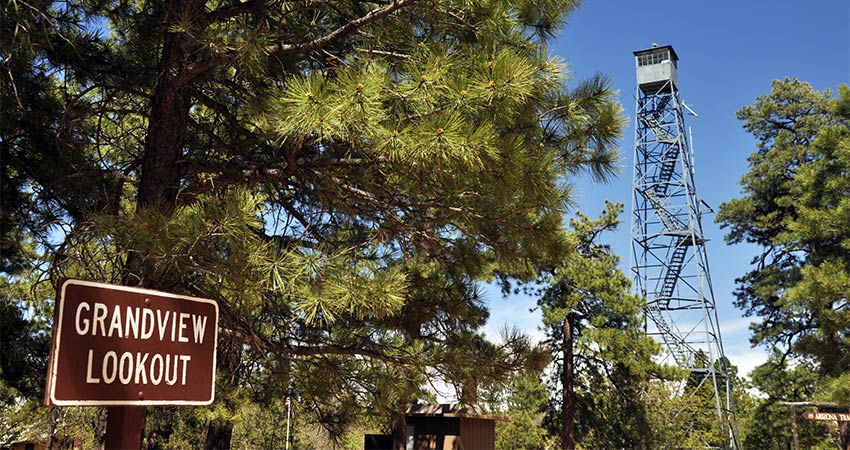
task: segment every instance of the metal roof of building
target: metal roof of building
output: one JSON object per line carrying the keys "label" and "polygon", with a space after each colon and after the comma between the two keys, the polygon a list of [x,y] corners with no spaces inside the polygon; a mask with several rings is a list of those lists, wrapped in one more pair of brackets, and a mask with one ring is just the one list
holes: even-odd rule
{"label": "metal roof of building", "polygon": [[633,53],[636,57],[642,54],[646,54],[661,49],[667,49],[671,52],[673,60],[677,60],[679,59],[675,51],[671,45],[667,45],[663,46],[656,46],[645,49],[634,51]]}

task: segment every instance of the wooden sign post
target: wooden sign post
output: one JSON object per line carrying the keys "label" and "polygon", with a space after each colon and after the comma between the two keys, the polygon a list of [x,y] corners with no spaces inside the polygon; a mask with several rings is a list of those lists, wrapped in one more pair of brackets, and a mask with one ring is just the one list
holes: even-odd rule
{"label": "wooden sign post", "polygon": [[105,450],[133,449],[141,447],[145,416],[145,407],[133,406],[127,407],[112,406],[108,407],[107,416],[106,433],[104,445]]}
{"label": "wooden sign post", "polygon": [[54,318],[53,335],[44,404],[58,406],[108,406],[106,448],[140,448],[145,406],[161,405],[209,405],[214,401],[217,334],[219,310],[215,301],[144,289],[67,279],[60,284]]}

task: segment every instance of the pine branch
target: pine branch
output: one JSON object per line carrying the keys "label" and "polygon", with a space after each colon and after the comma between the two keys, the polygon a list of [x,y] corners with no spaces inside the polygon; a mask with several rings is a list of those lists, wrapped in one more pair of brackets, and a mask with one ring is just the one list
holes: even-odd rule
{"label": "pine branch", "polygon": [[415,3],[418,0],[396,0],[391,3],[371,11],[359,18],[348,22],[330,33],[307,43],[301,44],[278,44],[267,49],[268,53],[273,56],[288,54],[306,53],[317,49],[333,41],[349,34],[364,26],[387,16],[396,11]]}
{"label": "pine branch", "polygon": [[247,130],[245,128],[237,117],[229,110],[227,106],[204,93],[200,91],[193,93],[199,102],[216,113],[224,117],[230,127],[230,131],[238,130],[239,133],[248,136],[252,134]]}
{"label": "pine branch", "polygon": [[275,243],[279,249],[284,250],[295,248],[307,248],[313,250],[321,250],[322,247],[319,243],[286,235],[271,235],[267,234],[262,230],[254,230],[257,236],[264,241]]}
{"label": "pine branch", "polygon": [[237,340],[256,349],[266,356],[270,353],[283,355],[302,356],[322,356],[327,355],[364,356],[391,364],[402,365],[411,363],[408,359],[388,355],[379,350],[356,345],[342,345],[334,344],[312,345],[301,344],[291,345],[287,343],[275,342],[252,331],[246,331],[223,328],[219,331],[224,335]]}
{"label": "pine branch", "polygon": [[381,159],[353,158],[302,158],[292,158],[287,162],[261,163],[231,160],[227,161],[180,161],[182,177],[196,180],[189,188],[183,190],[180,195],[181,199],[180,204],[186,204],[199,195],[235,184],[269,182],[276,185],[290,182],[299,169],[307,169],[316,176],[327,177],[346,191],[367,200],[376,205],[382,205],[386,203],[370,193],[351,186],[335,176],[330,176],[314,167],[360,167],[373,164]]}
{"label": "pine branch", "polygon": [[356,356],[364,356],[391,364],[402,365],[410,362],[406,359],[390,356],[379,351],[351,345],[346,346],[326,344],[328,345],[306,346],[307,345],[288,346],[283,346],[279,347],[292,355],[301,356],[341,355]]}
{"label": "pine branch", "polygon": [[256,16],[260,15],[265,2],[262,0],[248,0],[250,1],[223,6],[215,10],[209,12],[204,15],[204,25],[219,22],[223,22],[229,19],[246,13],[250,13]]}
{"label": "pine branch", "polygon": [[326,174],[312,168],[311,172],[318,177],[325,177],[344,190],[363,200],[365,200],[374,205],[384,207],[389,203],[385,199],[381,198],[370,192],[365,191],[354,186],[335,176]]}
{"label": "pine branch", "polygon": [[480,31],[480,27],[477,26],[470,23],[462,16],[462,12],[454,10],[449,6],[443,11],[448,15],[455,19],[461,28],[465,28],[472,31],[473,33],[477,33]]}
{"label": "pine branch", "polygon": [[[399,199],[380,196],[354,186],[335,176],[314,169],[310,171],[316,176],[328,179],[349,195],[347,196],[342,192],[335,193],[336,196],[347,198],[353,197],[359,200],[355,202],[345,202],[350,207],[356,209],[362,214],[368,215],[383,211],[385,220],[393,223],[386,228],[395,230],[403,234],[409,234],[421,238],[422,242],[432,244],[437,248],[441,247],[440,239],[423,230],[409,224],[394,209],[394,204],[398,208],[405,208],[405,203]],[[362,208],[361,205],[371,205],[372,210]]]}
{"label": "pine branch", "polygon": [[294,208],[290,202],[282,203],[283,208],[293,217],[299,222],[304,229],[306,233],[309,233],[317,237],[317,239],[321,237],[316,233],[316,232],[312,223],[299,211]]}
{"label": "pine branch", "polygon": [[361,47],[353,47],[354,50],[359,52],[364,53],[372,54],[382,56],[388,56],[396,58],[405,59],[410,59],[412,55],[390,51],[370,49],[366,49]]}
{"label": "pine branch", "polygon": [[[258,183],[264,181],[279,183],[287,181],[295,172],[295,168],[287,163],[282,163],[263,165],[230,161],[210,162],[180,161],[182,176],[196,179],[195,182],[181,192],[177,204],[187,204],[199,195],[232,185],[247,183]],[[210,176],[204,177],[205,174]]]}
{"label": "pine branch", "polygon": [[[377,8],[358,18],[348,22],[324,36],[303,44],[288,44],[280,43],[266,48],[266,53],[271,57],[293,54],[305,54],[316,50],[340,38],[350,34],[365,26],[383,18],[401,9],[417,2],[417,0],[394,0],[393,2],[381,7]],[[189,66],[177,80],[176,85],[181,88],[197,77],[219,66],[238,61],[239,53],[231,51],[205,59]],[[235,10],[229,10],[221,11],[218,15],[225,17],[231,14],[236,15],[249,9],[249,2],[239,5],[235,5]]]}

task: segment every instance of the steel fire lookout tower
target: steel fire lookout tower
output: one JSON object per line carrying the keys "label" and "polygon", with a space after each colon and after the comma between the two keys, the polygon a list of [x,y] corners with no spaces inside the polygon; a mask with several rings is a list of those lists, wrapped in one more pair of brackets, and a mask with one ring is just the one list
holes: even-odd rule
{"label": "steel fire lookout tower", "polygon": [[[690,426],[690,431],[707,436],[705,448],[741,450],[731,393],[731,376],[722,346],[701,221],[707,205],[699,200],[695,187],[693,156],[684,121],[685,106],[680,97],[678,76],[677,55],[672,46],[653,47],[635,52],[638,90],[636,107],[631,238],[631,272],[636,291],[646,297],[647,332],[664,345],[666,362],[688,370],[691,376],[681,389],[682,401],[690,407],[674,413],[689,415],[681,418]],[[699,428],[704,423],[717,423],[714,429]]]}

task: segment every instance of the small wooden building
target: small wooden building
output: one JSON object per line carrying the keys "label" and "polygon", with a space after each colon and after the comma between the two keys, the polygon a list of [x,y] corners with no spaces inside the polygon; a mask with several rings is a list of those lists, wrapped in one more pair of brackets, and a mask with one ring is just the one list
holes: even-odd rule
{"label": "small wooden building", "polygon": [[[4,446],[0,446],[0,450],[46,450],[49,448],[48,439],[19,439]],[[82,439],[74,439],[58,443],[54,443],[53,449],[81,450],[83,447],[83,443]]]}
{"label": "small wooden building", "polygon": [[0,445],[0,450],[45,450],[48,448],[49,434],[39,428],[37,424],[19,424],[12,427],[14,435],[0,435],[0,441],[6,441],[6,445]]}
{"label": "small wooden building", "polygon": [[[7,442],[4,444],[0,444],[0,450],[47,450],[50,446],[51,435],[43,428],[44,423],[32,423],[28,424],[19,424],[8,431],[15,434],[4,435],[0,433],[0,442]],[[84,443],[83,439],[70,437],[60,431],[54,437],[52,449],[73,450],[80,450],[84,448]]]}
{"label": "small wooden building", "polygon": [[6,447],[0,447],[4,450],[46,450],[48,445],[44,442],[34,441],[17,441],[10,444]]}
{"label": "small wooden building", "polygon": [[[479,408],[471,406],[455,404],[413,404],[405,414],[406,430],[406,450],[495,450],[495,422],[500,420],[505,421],[510,419],[502,417],[487,415]],[[366,435],[364,450],[391,450],[393,445],[392,435]]]}

